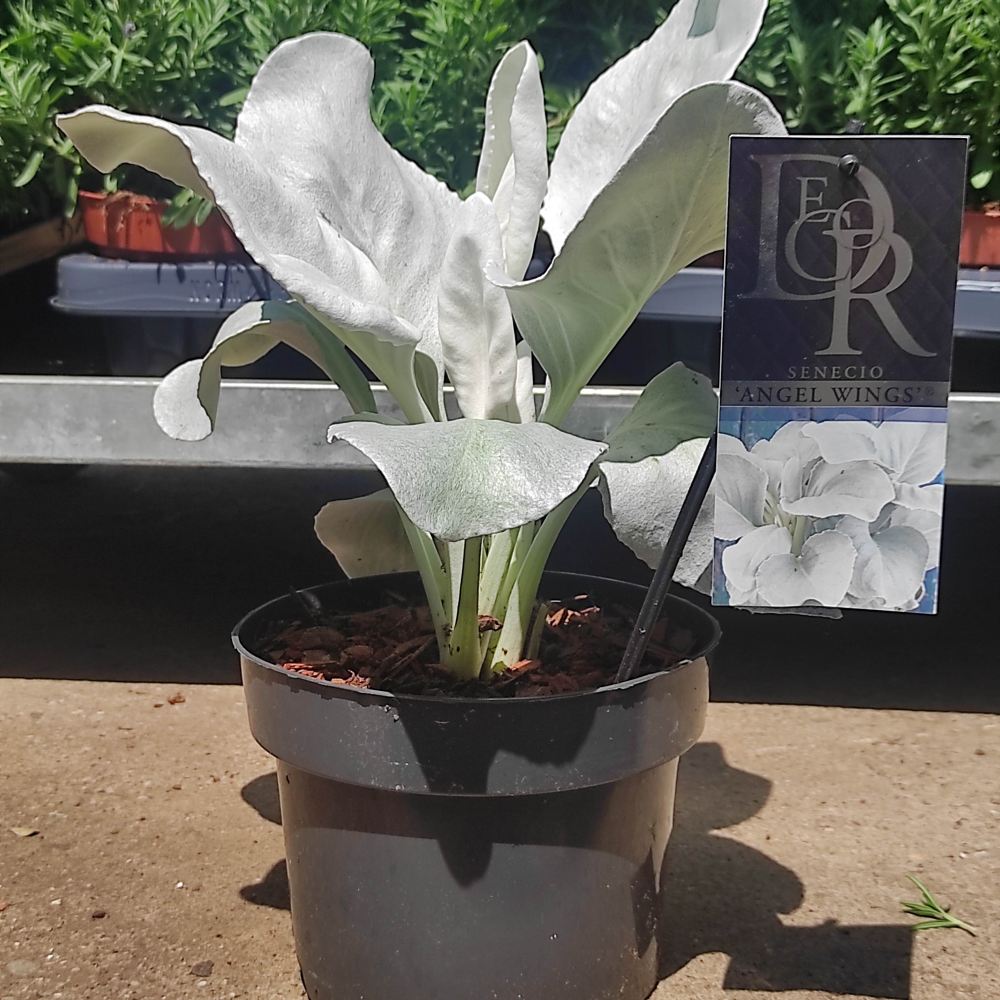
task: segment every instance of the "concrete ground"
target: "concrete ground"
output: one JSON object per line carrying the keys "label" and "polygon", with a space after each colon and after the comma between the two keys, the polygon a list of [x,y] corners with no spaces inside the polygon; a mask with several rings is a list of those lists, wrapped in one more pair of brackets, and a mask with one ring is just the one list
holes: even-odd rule
{"label": "concrete ground", "polygon": [[[291,940],[273,765],[248,735],[228,629],[241,612],[286,588],[334,576],[330,562],[310,537],[309,516],[325,499],[359,489],[359,483],[317,474],[103,469],[59,485],[0,480],[0,997],[78,1000],[301,999]],[[669,949],[657,1000],[880,998],[895,1000],[1000,1000],[1000,693],[993,622],[981,613],[983,582],[998,543],[977,533],[997,504],[990,490],[949,490],[941,616],[932,620],[860,614],[840,623],[767,620],[725,612],[726,640],[714,666],[714,699],[704,740],[684,760],[666,903]],[[597,526],[595,509],[584,507],[556,558],[559,565],[642,578],[643,572]],[[915,897],[905,873],[916,873],[980,931],[975,939],[959,931],[911,932],[898,900]]]}

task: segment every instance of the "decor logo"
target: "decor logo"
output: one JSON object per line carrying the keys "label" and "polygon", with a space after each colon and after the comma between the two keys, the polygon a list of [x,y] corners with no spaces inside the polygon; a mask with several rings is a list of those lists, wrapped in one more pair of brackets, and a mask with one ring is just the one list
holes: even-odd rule
{"label": "decor logo", "polygon": [[[850,344],[850,321],[852,306],[861,300],[869,303],[894,343],[909,355],[932,358],[937,353],[924,348],[906,328],[889,298],[907,282],[913,269],[913,251],[908,241],[894,229],[894,211],[889,191],[872,170],[854,160],[854,178],[865,195],[846,198],[838,205],[828,203],[829,177],[798,175],[797,214],[781,228],[780,198],[783,167],[793,161],[840,165],[840,157],[822,154],[776,153],[751,155],[761,174],[761,219],[757,284],[747,296],[753,298],[810,301],[832,298],[833,308],[830,340],[816,355],[859,355],[863,352]],[[827,273],[811,273],[800,259],[800,240],[804,229],[818,227],[827,241]],[[778,262],[779,252],[790,272],[816,290],[796,291],[782,285]]]}

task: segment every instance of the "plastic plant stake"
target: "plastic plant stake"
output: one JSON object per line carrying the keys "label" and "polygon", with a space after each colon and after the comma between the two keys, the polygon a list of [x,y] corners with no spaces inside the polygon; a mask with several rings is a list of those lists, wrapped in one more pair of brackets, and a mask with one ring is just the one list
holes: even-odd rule
{"label": "plastic plant stake", "polygon": [[689,490],[677,517],[637,618],[615,680],[620,683],[632,678],[644,656],[648,645],[650,632],[658,617],[698,513],[706,498],[715,472],[717,445],[717,435],[713,433],[707,443]]}

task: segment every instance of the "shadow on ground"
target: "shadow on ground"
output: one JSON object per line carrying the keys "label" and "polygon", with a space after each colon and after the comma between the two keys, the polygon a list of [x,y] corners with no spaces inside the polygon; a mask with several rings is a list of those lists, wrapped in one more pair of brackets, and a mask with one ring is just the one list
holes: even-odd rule
{"label": "shadow on ground", "polygon": [[670,976],[700,954],[722,953],[730,957],[722,988],[729,990],[784,991],[807,990],[894,1000],[909,999],[912,935],[909,925],[845,926],[831,919],[816,926],[785,926],[780,915],[794,913],[803,903],[805,889],[797,874],[770,856],[717,832],[753,817],[770,796],[772,784],[767,778],[729,766],[718,743],[701,743],[681,759],[675,826],[667,853],[662,932],[663,978]]}
{"label": "shadow on ground", "polygon": [[[717,743],[700,743],[681,760],[676,821],[667,854],[667,871],[661,901],[661,976],[666,979],[700,954],[721,953],[730,957],[722,988],[774,992],[809,990],[890,1000],[908,1000],[913,932],[908,925],[844,926],[831,919],[817,926],[785,926],[780,915],[792,914],[802,905],[805,889],[797,874],[768,855],[717,832],[746,821],[764,808],[773,783],[763,776],[731,767]],[[273,865],[260,882],[242,887],[240,896],[255,905],[286,909],[290,904],[285,860]],[[281,823],[276,775],[270,772],[254,779],[242,788],[242,798],[269,822]]]}

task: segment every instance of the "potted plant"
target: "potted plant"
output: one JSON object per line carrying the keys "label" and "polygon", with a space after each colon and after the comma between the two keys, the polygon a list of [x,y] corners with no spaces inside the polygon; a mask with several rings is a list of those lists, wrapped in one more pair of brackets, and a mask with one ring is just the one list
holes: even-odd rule
{"label": "potted plant", "polygon": [[[284,341],[311,358],[342,388],[356,416],[329,429],[330,440],[360,448],[382,472],[388,488],[322,508],[315,529],[351,580],[281,598],[251,613],[236,629],[253,735],[277,757],[297,951],[310,997],[646,997],[656,985],[663,854],[671,824],[677,759],[699,736],[707,703],[706,655],[719,636],[712,617],[673,597],[642,676],[618,685],[613,679],[641,591],[613,581],[544,573],[548,552],[575,504],[596,483],[617,534],[647,559],[657,557],[717,417],[710,382],[677,364],[651,380],[629,415],[600,442],[562,429],[573,402],[653,290],[690,260],[723,244],[729,135],[784,132],[781,119],[764,96],[728,79],[752,42],[764,12],[764,0],[680,1],[660,29],[595,81],[568,123],[549,170],[543,95],[535,53],[523,42],[502,57],[489,88],[475,190],[464,200],[392,149],[370,120],[373,63],[364,46],[342,35],[313,34],[280,45],[260,67],[232,139],[103,107],[84,108],[58,121],[83,155],[104,173],[129,159],[216,203],[250,254],[290,292],[291,302],[252,302],[226,320],[206,357],[183,364],[164,379],[155,396],[156,419],[171,436],[196,441],[213,430],[222,366],[246,364]],[[711,561],[710,519],[700,515],[676,578],[693,585]],[[542,216],[556,256],[543,276],[523,281]],[[375,372],[396,403],[380,413],[356,359]],[[532,360],[547,372],[545,396],[536,413]]]}
{"label": "potted plant", "polygon": [[[41,218],[29,232],[60,232],[65,238],[52,245],[52,252],[85,239],[110,256],[167,258],[230,255],[240,250],[230,231],[211,205],[190,205],[190,192],[171,204],[176,188],[134,169],[101,178],[86,170],[71,143],[54,128],[53,113],[95,100],[127,100],[135,107],[192,118],[209,89],[218,87],[222,57],[228,38],[218,11],[204,5],[149,9],[139,24],[125,16],[117,3],[70,0],[30,0],[4,9],[9,20],[0,49],[0,77],[3,81],[0,112],[5,134],[0,159],[6,167],[0,185],[0,209],[9,227],[17,228]],[[206,124],[220,126],[226,113],[215,110]],[[24,242],[21,233],[7,239]]]}

